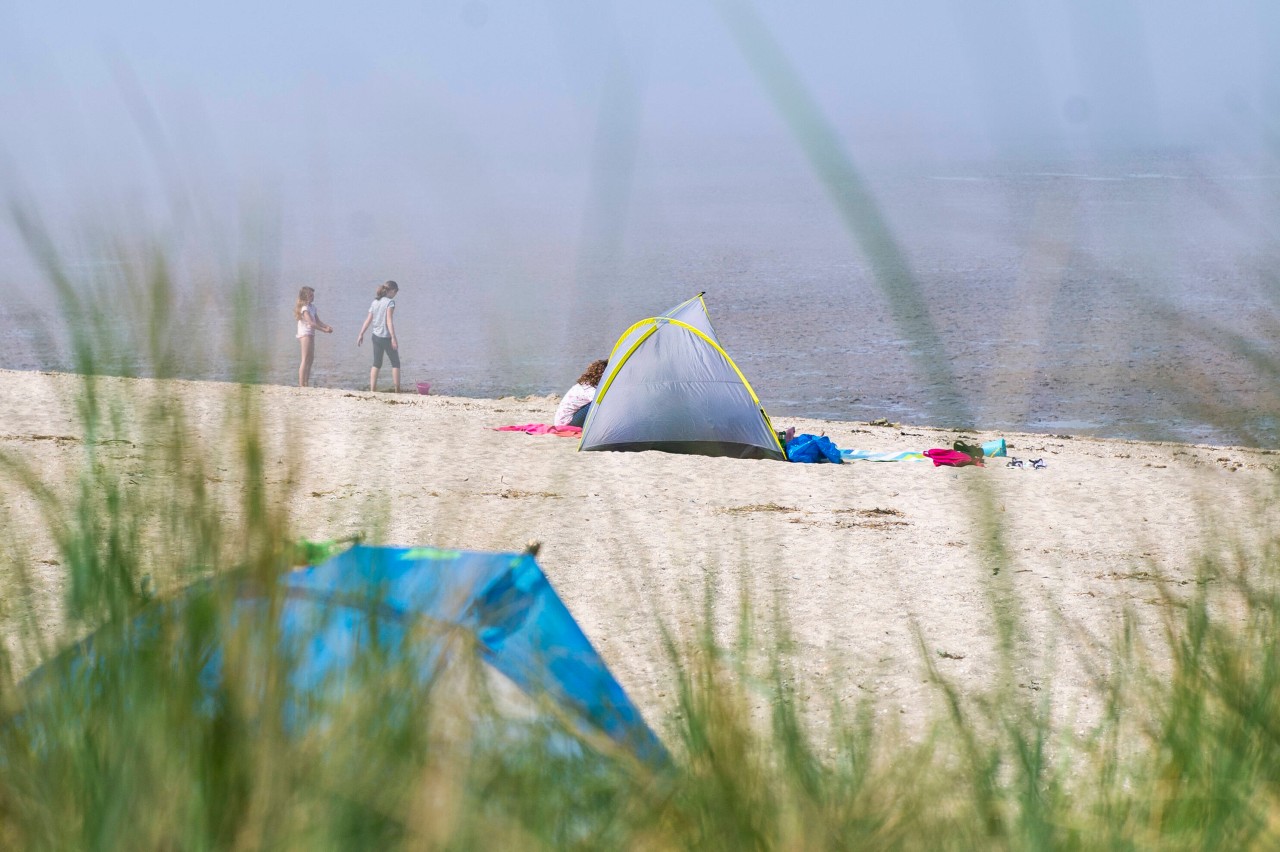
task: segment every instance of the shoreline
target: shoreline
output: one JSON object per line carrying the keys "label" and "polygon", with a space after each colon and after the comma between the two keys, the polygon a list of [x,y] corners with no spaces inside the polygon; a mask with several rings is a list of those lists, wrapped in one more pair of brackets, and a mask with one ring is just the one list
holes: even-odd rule
{"label": "shoreline", "polygon": [[[362,530],[371,542],[517,551],[533,538],[541,542],[540,565],[586,634],[657,731],[674,706],[673,676],[660,640],[659,622],[688,637],[702,619],[704,591],[715,599],[715,628],[723,640],[733,638],[743,593],[754,603],[756,635],[766,643],[791,634],[798,678],[817,713],[830,702],[870,700],[887,722],[916,730],[937,699],[924,671],[916,634],[942,674],[972,695],[992,686],[1001,668],[994,611],[1016,614],[1015,680],[1028,690],[1046,690],[1056,719],[1083,730],[1101,713],[1094,677],[1110,669],[1110,644],[1132,613],[1139,639],[1159,649],[1170,597],[1200,587],[1198,554],[1239,542],[1243,553],[1260,553],[1277,521],[1275,489],[1280,453],[1249,448],[1016,433],[961,432],[924,427],[776,417],[775,428],[826,434],[842,448],[888,451],[950,447],[952,440],[1005,438],[1010,456],[1047,459],[1045,469],[1010,468],[992,458],[984,469],[935,467],[929,462],[847,462],[842,465],[808,465],[656,453],[577,453],[576,439],[492,431],[495,426],[550,421],[557,396],[486,399],[216,382],[99,377],[104,395],[134,401],[161,390],[180,402],[206,460],[214,460],[210,489],[237,494],[235,471],[209,450],[225,439],[226,415],[240,389],[254,395],[266,441],[267,485],[283,496],[298,537],[329,540]],[[0,370],[0,449],[35,464],[56,489],[72,485],[85,456],[75,405],[80,375]],[[56,553],[37,507],[6,476],[1,494],[14,536],[28,547],[36,586],[24,600],[41,625],[57,634],[62,585]],[[998,530],[1009,560],[995,577],[980,541],[988,528]],[[146,424],[129,420],[136,446],[112,447],[110,456],[126,466],[140,461]],[[786,623],[769,622],[776,603]],[[14,642],[12,614],[4,635]]]}
{"label": "shoreline", "polygon": [[[840,427],[853,427],[853,432],[887,429],[922,435],[936,435],[939,439],[984,436],[982,440],[1013,435],[1025,439],[1040,439],[1052,441],[1080,441],[1160,447],[1181,447],[1210,451],[1217,450],[1280,456],[1280,450],[1251,445],[1174,439],[1156,439],[1057,432],[1047,430],[965,428],[925,425],[893,421],[886,417],[866,421],[832,418],[769,414],[779,431],[793,423],[802,423],[819,430],[814,434],[826,434],[825,424]],[[431,393],[419,394],[407,381],[398,393],[386,388],[371,392],[360,387],[322,387],[313,385],[306,388],[266,381],[245,383],[230,379],[133,377],[99,374],[91,378],[109,382],[170,383],[188,385],[327,394],[394,401],[398,404],[419,400],[439,400],[462,406],[472,403],[488,404],[549,402],[552,415],[561,396],[557,393],[510,394],[497,396],[472,396]],[[39,376],[77,381],[90,378],[79,373],[57,370],[0,368],[0,376]],[[856,448],[850,443],[843,443],[841,449]],[[531,406],[530,411],[541,410]]]}
{"label": "shoreline", "polygon": [[[1053,420],[1040,424],[1033,421],[1019,425],[982,427],[985,432],[1056,436],[1076,430],[1070,437],[1081,439],[1167,444],[1186,444],[1191,446],[1266,450],[1272,446],[1267,440],[1274,430],[1274,426],[1244,425],[1230,427],[1220,424],[1174,421],[1128,420],[1128,428],[1106,419],[1074,419],[1061,411]],[[773,398],[775,405],[764,405],[772,419],[791,419],[817,422],[864,423],[868,421],[834,411],[809,415],[775,414],[775,409],[785,405],[753,384],[764,403]],[[569,385],[542,391],[535,389],[492,394],[481,390],[474,394],[444,394],[447,398],[477,400],[520,399],[559,396]],[[928,421],[927,416],[918,420],[894,410],[903,406],[892,401],[868,412],[870,420],[886,418],[905,425]],[[367,393],[362,382],[349,385],[330,384],[314,385],[309,390],[357,393]],[[250,385],[257,387],[297,388],[287,370],[284,381],[277,374]],[[44,369],[0,367],[0,371],[46,375],[79,375],[68,371]],[[233,378],[199,377],[179,380],[215,384],[240,384]],[[415,396],[416,379],[405,379],[401,396]],[[327,370],[320,369],[312,380],[324,382]],[[1239,428],[1257,441],[1239,441]],[[433,396],[439,396],[440,381],[432,378]],[[940,426],[921,427],[944,432],[961,430]],[[384,387],[390,383],[389,375],[385,369],[380,382]],[[1150,437],[1159,430],[1167,432],[1163,437]],[[1195,437],[1195,433],[1209,433],[1209,437]],[[378,394],[390,394],[390,390],[380,389]],[[1260,430],[1255,434],[1249,431],[1256,427]],[[1212,435],[1225,436],[1219,440]]]}

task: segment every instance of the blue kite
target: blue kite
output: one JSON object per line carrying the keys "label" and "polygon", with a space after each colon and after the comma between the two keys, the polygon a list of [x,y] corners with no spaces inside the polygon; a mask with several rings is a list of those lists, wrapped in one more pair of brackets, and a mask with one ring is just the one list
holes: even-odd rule
{"label": "blue kite", "polygon": [[417,685],[429,684],[454,662],[477,661],[511,692],[525,695],[524,709],[499,732],[504,740],[518,735],[520,727],[557,732],[552,745],[562,753],[582,753],[583,745],[620,749],[657,768],[670,762],[667,753],[551,586],[531,553],[473,552],[422,547],[377,547],[357,545],[318,564],[280,574],[274,596],[242,576],[229,576],[197,584],[174,599],[151,604],[127,626],[124,646],[91,636],[38,670],[27,680],[28,695],[75,689],[94,689],[95,669],[115,647],[136,654],[158,643],[187,607],[203,606],[220,595],[230,603],[219,629],[211,630],[198,642],[172,645],[173,665],[196,671],[211,708],[224,681],[224,660],[239,652],[232,637],[244,631],[260,631],[271,603],[277,606],[275,641],[290,693],[283,710],[286,729],[298,735],[326,723],[324,713],[361,684],[372,659],[387,667],[406,666]]}

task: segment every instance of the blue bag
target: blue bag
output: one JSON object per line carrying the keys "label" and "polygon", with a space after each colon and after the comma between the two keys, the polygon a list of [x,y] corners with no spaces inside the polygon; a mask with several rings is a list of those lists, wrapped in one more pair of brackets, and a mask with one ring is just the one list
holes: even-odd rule
{"label": "blue bag", "polygon": [[839,449],[828,437],[809,434],[801,434],[796,436],[786,444],[786,454],[789,461],[801,463],[816,463],[829,462],[839,464],[843,463],[843,459]]}

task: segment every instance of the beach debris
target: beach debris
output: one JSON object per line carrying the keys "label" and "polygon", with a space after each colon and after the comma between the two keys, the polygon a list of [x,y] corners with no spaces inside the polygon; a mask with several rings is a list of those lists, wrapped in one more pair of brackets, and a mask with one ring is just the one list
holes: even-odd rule
{"label": "beach debris", "polygon": [[[80,443],[81,439],[74,436],[36,434],[24,435],[10,434],[8,435],[0,435],[0,440],[21,441],[51,441],[58,445]],[[98,441],[97,444],[102,445],[114,442],[102,441]]]}
{"label": "beach debris", "polygon": [[850,529],[859,528],[886,531],[892,528],[909,527],[911,522],[903,520],[891,520],[882,519],[854,520],[837,520],[833,525],[838,529]]}
{"label": "beach debris", "polygon": [[508,488],[501,491],[491,491],[481,492],[481,496],[497,497],[504,499],[527,499],[532,498],[555,499],[562,499],[564,495],[558,493],[543,491],[526,491],[514,488]]}
{"label": "beach debris", "polygon": [[864,516],[903,516],[902,512],[896,509],[876,507],[869,509],[841,508],[832,511],[837,514],[856,514]]}
{"label": "beach debris", "polygon": [[881,417],[874,420],[868,421],[867,425],[873,426],[897,428],[899,424],[893,423],[886,418]]}
{"label": "beach debris", "polygon": [[722,510],[725,514],[745,514],[769,512],[796,512],[800,510],[794,507],[780,505],[773,502],[759,504],[751,504],[727,507]]}

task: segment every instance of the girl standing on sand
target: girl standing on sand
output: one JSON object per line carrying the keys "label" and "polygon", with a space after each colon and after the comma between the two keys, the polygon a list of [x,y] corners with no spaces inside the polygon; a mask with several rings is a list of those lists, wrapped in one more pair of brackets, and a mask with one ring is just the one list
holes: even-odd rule
{"label": "girl standing on sand", "polygon": [[332,334],[333,328],[321,322],[313,303],[315,290],[311,287],[301,287],[294,312],[297,323],[297,336],[301,349],[301,360],[299,368],[299,387],[309,387],[310,378],[314,355],[314,335],[316,330]]}
{"label": "girl standing on sand", "polygon": [[400,393],[400,361],[394,323],[395,298],[399,290],[397,282],[389,280],[378,288],[373,302],[358,335],[357,346],[362,344],[366,330],[371,331],[371,341],[373,345],[373,364],[370,374],[370,392],[375,391],[378,373],[385,353],[391,364],[394,392]]}

